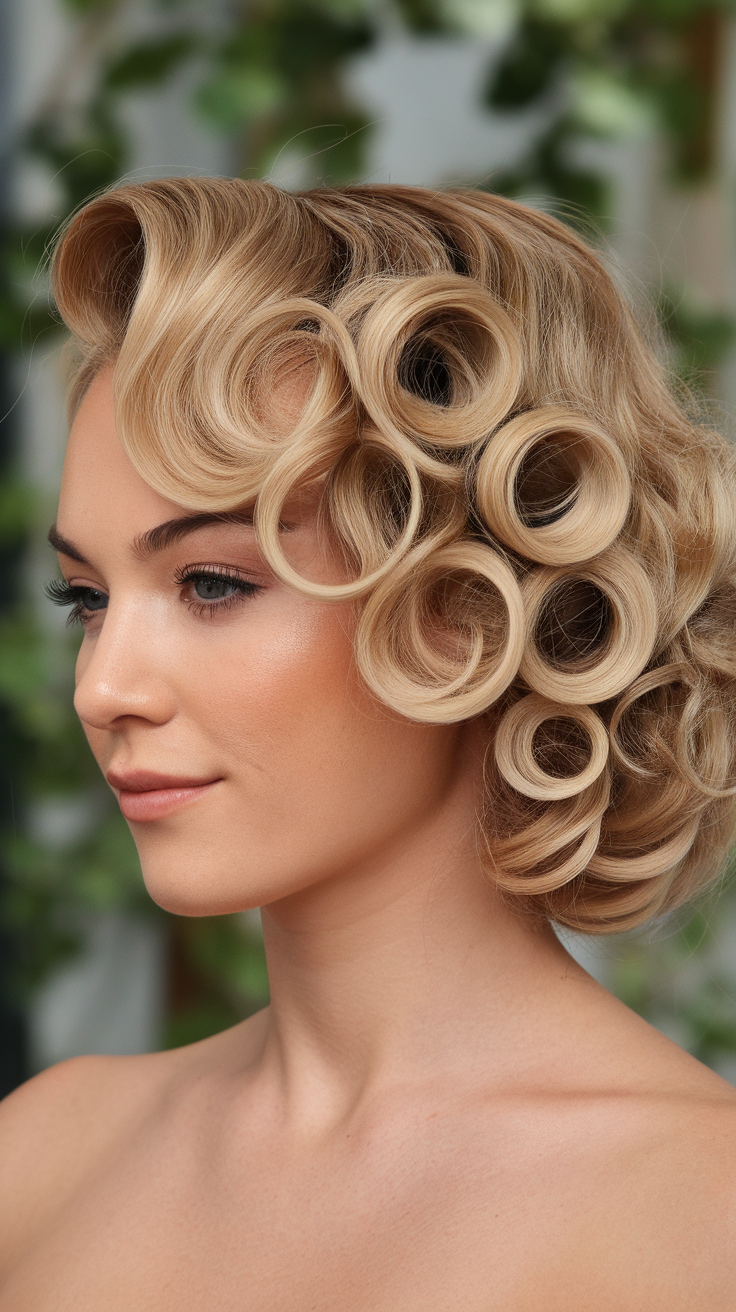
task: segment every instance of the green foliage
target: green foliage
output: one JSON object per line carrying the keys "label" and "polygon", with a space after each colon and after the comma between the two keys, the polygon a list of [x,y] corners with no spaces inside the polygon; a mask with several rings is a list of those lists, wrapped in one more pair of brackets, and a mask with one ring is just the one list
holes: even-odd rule
{"label": "green foliage", "polygon": [[553,89],[568,49],[564,30],[560,27],[527,15],[523,19],[500,64],[486,89],[486,101],[491,109],[505,111],[520,110],[539,100]]}
{"label": "green foliage", "polygon": [[103,77],[103,85],[111,92],[127,91],[157,86],[176,70],[186,58],[198,49],[199,42],[195,33],[184,31],[156,39],[134,43],[109,63]]}
{"label": "green foliage", "polygon": [[397,8],[403,21],[407,27],[419,33],[430,34],[446,31],[447,23],[442,4],[435,0],[398,0]]}
{"label": "green foliage", "polygon": [[[18,987],[27,990],[41,981],[51,966],[77,947],[80,911],[116,908],[147,911],[152,905],[143,888],[138,861],[130,834],[98,774],[72,706],[72,644],[42,631],[31,614],[22,608],[7,612],[0,625],[0,695],[13,739],[23,746],[13,765],[19,791],[16,829],[4,835],[3,922],[14,929],[20,941]],[[31,815],[52,805],[59,812],[79,810],[80,805],[90,813],[79,840],[63,845],[34,835]]]}
{"label": "green foliage", "polygon": [[[268,979],[260,930],[242,914],[218,917],[176,920],[174,931],[174,991],[165,1040],[166,1046],[173,1047],[186,1042],[193,1042],[236,1022],[267,1004],[269,996]],[[177,977],[176,962],[185,969]],[[176,998],[178,981],[182,997]]]}
{"label": "green foliage", "polygon": [[358,175],[365,137],[351,146],[356,134],[365,134],[368,120],[347,101],[336,72],[346,58],[371,44],[374,28],[359,14],[310,5],[283,5],[277,22],[269,9],[253,12],[248,23],[213,49],[207,74],[196,95],[196,106],[208,122],[225,133],[242,133],[248,152],[248,172],[267,173],[282,149],[293,146],[306,167],[306,180],[328,176],[332,182],[348,180]]}
{"label": "green foliage", "polygon": [[712,894],[693,911],[678,913],[673,922],[659,929],[627,936],[611,951],[611,983],[618,997],[704,1062],[718,1069],[733,1069],[736,1046],[736,964],[730,959],[734,943],[736,902],[733,878],[736,871],[733,864],[716,901]]}
{"label": "green foliage", "polygon": [[666,331],[671,348],[674,371],[691,389],[700,390],[704,388],[736,340],[736,324],[731,316],[693,305],[683,296],[670,291],[662,293],[658,306],[659,319]]}
{"label": "green foliage", "polygon": [[712,109],[712,88],[709,84],[720,38],[719,15],[733,8],[731,1],[679,0],[521,0],[519,24],[498,66],[493,69],[485,92],[486,104],[498,111],[512,112],[546,106],[546,127],[527,158],[520,163],[510,183],[514,189],[546,194],[558,201],[587,205],[585,194],[590,194],[595,217],[600,221],[602,194],[581,185],[579,175],[569,162],[575,143],[582,138],[634,136],[657,126],[668,144],[673,175],[696,180],[706,174],[711,163],[709,132]]}
{"label": "green foliage", "polygon": [[152,906],[141,881],[139,864],[130,833],[119,812],[110,806],[110,799],[101,793],[96,800],[99,818],[86,839],[67,848],[54,844],[34,841],[25,835],[15,835],[6,841],[6,869],[9,877],[4,896],[4,920],[21,938],[19,986],[27,991],[43,981],[51,965],[74,952],[80,944],[81,913],[86,911],[121,910],[152,914]]}
{"label": "green foliage", "polygon": [[63,6],[74,14],[80,14],[84,15],[106,13],[112,10],[116,7],[116,0],[62,0]]}
{"label": "green foliage", "polygon": [[590,236],[596,227],[604,226],[606,216],[610,210],[610,189],[606,179],[598,173],[576,166],[570,158],[568,124],[563,120],[554,127],[544,132],[525,158],[513,169],[494,173],[491,178],[491,190],[514,197],[522,198],[529,195],[544,197],[560,217]]}
{"label": "green foliage", "polygon": [[27,132],[26,145],[29,152],[50,166],[65,194],[66,207],[69,213],[93,194],[112,184],[126,168],[129,159],[126,139],[109,106],[102,98],[88,107],[86,115],[80,124],[73,123],[68,126],[51,115],[34,123]]}
{"label": "green foliage", "polygon": [[[29,522],[34,511],[36,498],[31,487],[9,481],[0,484],[0,547],[18,546],[25,540]],[[0,638],[0,669],[2,666],[2,644]]]}

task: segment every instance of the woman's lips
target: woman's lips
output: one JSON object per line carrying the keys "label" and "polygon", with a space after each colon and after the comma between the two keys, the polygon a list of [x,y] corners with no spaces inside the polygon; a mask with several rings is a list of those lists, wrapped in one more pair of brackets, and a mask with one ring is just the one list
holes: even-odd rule
{"label": "woman's lips", "polygon": [[140,771],[123,774],[111,770],[107,776],[108,783],[118,791],[119,802],[122,813],[127,820],[135,822],[151,821],[169,816],[182,807],[196,800],[218,783],[220,779],[204,780],[182,779]]}

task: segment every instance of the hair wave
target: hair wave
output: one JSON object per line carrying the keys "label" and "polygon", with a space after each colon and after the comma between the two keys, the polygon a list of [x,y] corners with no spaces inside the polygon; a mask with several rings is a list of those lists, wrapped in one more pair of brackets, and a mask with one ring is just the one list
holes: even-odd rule
{"label": "hair wave", "polygon": [[[53,280],[57,304],[78,345],[73,405],[102,364],[113,361],[120,436],[135,467],[154,488],[188,508],[221,511],[252,502],[263,552],[282,579],[316,597],[358,598],[357,660],[365,681],[386,704],[414,720],[444,723],[485,715],[489,732],[482,834],[484,859],[497,886],[549,918],[590,934],[618,931],[682,903],[719,873],[736,825],[736,464],[732,446],[679,405],[624,300],[596,255],[571,231],[547,215],[490,194],[370,185],[290,195],[264,182],[183,178],[123,186],[93,200],[71,220],[55,252]],[[325,513],[350,565],[350,578],[342,585],[320,585],[296,575],[279,545],[279,520],[286,500],[307,484],[321,486]],[[265,403],[269,382],[309,364],[312,380],[295,422],[278,424]]]}

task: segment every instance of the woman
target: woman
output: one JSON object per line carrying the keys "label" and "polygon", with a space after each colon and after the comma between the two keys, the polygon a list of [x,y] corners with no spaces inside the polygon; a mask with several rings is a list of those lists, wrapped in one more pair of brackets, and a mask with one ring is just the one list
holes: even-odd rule
{"label": "woman", "polygon": [[736,755],[736,476],[731,448],[683,414],[600,261],[553,219],[492,195],[369,186],[291,196],[261,182],[180,179],[123,187],[93,201],[71,221],[54,258],[55,299],[77,345],[71,434],[53,543],[65,578],[53,591],[83,625],[75,702],[93,751],[130,824],[153,899],[176,914],[209,915],[262,906],[272,1005],[224,1034],[172,1053],[63,1062],[13,1094],[2,1110],[2,1294],[4,1309],[441,1310],[733,1309],[736,1295],[736,1096],[730,1087],[622,1006],[569,958],[551,925],[597,934],[628,928],[683,902],[719,872],[734,831]]}

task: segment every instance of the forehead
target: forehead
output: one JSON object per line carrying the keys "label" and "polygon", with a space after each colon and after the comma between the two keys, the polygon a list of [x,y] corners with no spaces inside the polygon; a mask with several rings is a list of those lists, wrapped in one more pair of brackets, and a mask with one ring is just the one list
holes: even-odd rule
{"label": "forehead", "polygon": [[[111,366],[102,370],[93,380],[80,403],[71,430],[65,458],[56,528],[61,536],[75,541],[88,536],[107,541],[124,539],[129,543],[141,538],[158,526],[197,514],[192,509],[161,495],[144,480],[132,464],[118,437],[113,386],[113,370]],[[303,531],[311,538],[317,530],[317,514],[321,498],[320,487],[298,491],[285,505],[282,523],[285,528]],[[306,385],[304,373],[289,373],[275,390],[269,410],[274,423],[285,422],[304,402]],[[250,516],[246,514],[239,524],[250,522]]]}
{"label": "forehead", "polygon": [[120,442],[117,433],[112,382],[112,368],[105,368],[92,381],[77,411],[71,430],[64,463],[57,527],[64,535],[72,536],[88,528],[103,528],[108,536],[120,531],[133,536],[167,520],[186,513],[181,506],[159,494],[147,484],[134,468]]}

